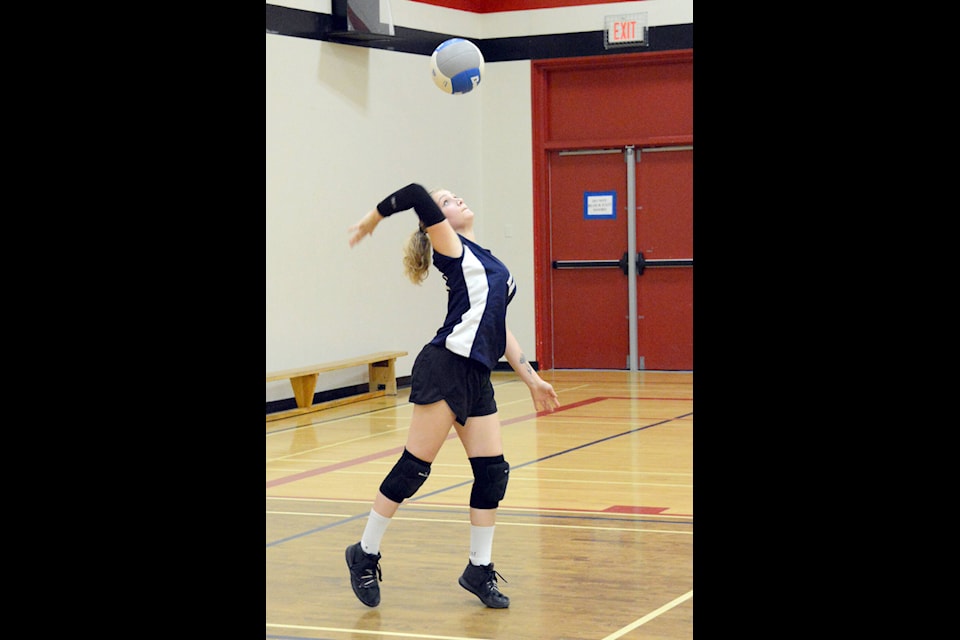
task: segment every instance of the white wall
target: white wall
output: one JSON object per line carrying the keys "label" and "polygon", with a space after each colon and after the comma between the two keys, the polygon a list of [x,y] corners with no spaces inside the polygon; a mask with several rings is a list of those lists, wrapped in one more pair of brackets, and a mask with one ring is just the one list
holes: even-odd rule
{"label": "white wall", "polygon": [[[350,250],[346,229],[388,194],[414,180],[429,187],[444,185],[467,197],[478,216],[483,216],[481,121],[480,93],[450,96],[433,86],[426,56],[401,53],[266,34],[266,371],[282,369],[385,349],[404,349],[412,355],[397,361],[397,375],[409,375],[414,355],[434,334],[445,313],[446,302],[442,279],[434,272],[422,286],[412,285],[402,273],[402,246],[419,221],[413,212],[401,213],[381,223],[374,235]],[[318,385],[319,390],[366,382],[365,369],[324,375]],[[267,386],[267,401],[293,396],[288,382],[275,382]],[[477,224],[478,239],[484,239],[484,224]]]}
{"label": "white wall", "polygon": [[[414,180],[429,188],[444,186],[465,197],[476,214],[476,238],[507,264],[518,283],[518,292],[509,309],[508,322],[529,359],[536,361],[533,264],[532,127],[529,61],[487,63],[480,87],[467,95],[451,96],[432,85],[428,57],[266,33],[266,372],[390,349],[403,349],[411,354],[397,361],[397,376],[409,376],[416,353],[434,335],[446,311],[444,283],[435,269],[421,287],[411,284],[402,273],[402,246],[418,222],[414,212],[398,213],[380,224],[374,235],[350,250],[346,229],[392,191]],[[502,37],[496,31],[517,24],[521,14],[539,14],[538,25],[557,17],[556,33],[600,28],[569,29],[565,16],[586,11],[602,25],[602,15],[668,8],[666,16],[691,16],[648,25],[692,23],[692,0],[653,0],[551,10],[527,11],[477,15],[401,0],[391,0],[395,25],[474,37]],[[365,369],[322,374],[316,390],[320,391],[367,382]],[[330,13],[330,0],[283,0],[267,3]],[[293,397],[288,381],[267,383],[266,401]]]}

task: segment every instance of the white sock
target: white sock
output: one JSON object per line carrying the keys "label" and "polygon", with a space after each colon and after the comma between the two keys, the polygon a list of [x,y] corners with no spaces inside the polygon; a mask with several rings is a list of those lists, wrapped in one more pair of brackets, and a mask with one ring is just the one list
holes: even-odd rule
{"label": "white sock", "polygon": [[392,519],[383,516],[371,509],[360,543],[363,551],[369,554],[375,554],[379,553],[381,541]]}
{"label": "white sock", "polygon": [[495,526],[484,527],[471,525],[470,544],[470,555],[469,559],[472,564],[477,566],[490,564],[492,556],[492,548]]}

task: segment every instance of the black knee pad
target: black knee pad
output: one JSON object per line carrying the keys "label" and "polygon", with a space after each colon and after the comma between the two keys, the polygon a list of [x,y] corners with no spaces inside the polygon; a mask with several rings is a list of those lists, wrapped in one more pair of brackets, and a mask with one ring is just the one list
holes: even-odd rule
{"label": "black knee pad", "polygon": [[509,477],[510,464],[504,460],[503,454],[498,456],[469,458],[473,470],[474,480],[470,500],[470,507],[478,509],[496,509],[505,495]]}
{"label": "black knee pad", "polygon": [[380,485],[380,492],[392,501],[399,503],[415,494],[426,480],[430,472],[431,464],[421,460],[404,449],[403,454]]}

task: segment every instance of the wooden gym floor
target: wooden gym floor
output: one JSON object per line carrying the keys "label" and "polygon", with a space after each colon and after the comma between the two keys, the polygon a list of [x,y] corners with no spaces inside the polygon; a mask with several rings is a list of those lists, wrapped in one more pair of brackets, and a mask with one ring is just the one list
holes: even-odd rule
{"label": "wooden gym floor", "polygon": [[384,397],[266,423],[266,638],[330,640],[393,638],[436,640],[486,639],[529,640],[689,640],[693,635],[693,374],[688,372],[562,371],[540,372],[556,389],[563,406],[553,413],[535,413],[526,386],[511,372],[494,372],[493,377],[511,478],[498,514],[493,553],[502,591],[512,599],[509,609],[489,609],[456,582],[467,562],[469,543],[468,501],[472,480],[471,468],[453,430],[433,465],[431,476],[415,496],[401,505],[382,542],[381,605],[366,608],[352,593],[344,557],[344,547],[358,541],[379,483],[403,450],[412,407],[407,386],[395,397]]}

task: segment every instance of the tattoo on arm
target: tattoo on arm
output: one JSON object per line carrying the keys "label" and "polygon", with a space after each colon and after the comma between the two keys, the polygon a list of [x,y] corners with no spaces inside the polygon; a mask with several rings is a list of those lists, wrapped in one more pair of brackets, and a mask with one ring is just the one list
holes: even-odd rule
{"label": "tattoo on arm", "polygon": [[524,367],[527,372],[531,373],[533,372],[532,368],[529,364],[524,354],[521,353],[519,360],[522,369]]}

